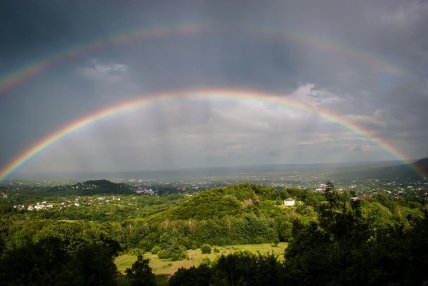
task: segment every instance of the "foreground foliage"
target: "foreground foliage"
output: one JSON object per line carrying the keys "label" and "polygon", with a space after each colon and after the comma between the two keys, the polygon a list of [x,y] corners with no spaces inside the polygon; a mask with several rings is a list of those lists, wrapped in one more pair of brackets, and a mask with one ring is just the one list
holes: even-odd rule
{"label": "foreground foliage", "polygon": [[318,221],[306,225],[297,220],[293,220],[293,237],[285,253],[285,263],[280,262],[273,256],[257,256],[249,254],[234,254],[221,258],[210,267],[203,265],[197,268],[181,269],[171,278],[170,285],[203,285],[202,281],[209,281],[209,285],[423,285],[428,284],[428,219],[428,210],[426,206],[420,205],[407,208],[391,202],[389,208],[377,202],[362,202],[351,198],[349,193],[338,193],[330,189],[325,195],[326,200],[318,206]]}
{"label": "foreground foliage", "polygon": [[118,244],[112,241],[104,241],[99,244],[89,244],[76,247],[69,245],[68,243],[57,238],[45,238],[35,243],[30,243],[18,248],[4,252],[0,261],[0,281],[6,285],[116,285],[115,276],[116,267],[113,262],[112,256],[116,254],[118,250]]}
{"label": "foreground foliage", "polygon": [[205,264],[203,264],[197,268],[193,267],[189,269],[179,269],[170,280],[169,285],[173,286],[184,285],[282,285],[284,282],[284,276],[283,265],[279,263],[276,257],[272,255],[263,256],[245,252],[240,252],[225,256],[221,256],[215,264],[211,267]]}

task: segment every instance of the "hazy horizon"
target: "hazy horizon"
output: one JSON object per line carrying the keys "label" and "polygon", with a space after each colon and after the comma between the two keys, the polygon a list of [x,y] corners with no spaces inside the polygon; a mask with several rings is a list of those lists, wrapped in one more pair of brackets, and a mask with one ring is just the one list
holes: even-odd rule
{"label": "hazy horizon", "polygon": [[[385,161],[345,162],[313,163],[283,164],[269,164],[238,166],[218,166],[194,168],[169,169],[159,170],[134,170],[110,172],[48,172],[36,172],[20,173],[16,176],[10,176],[9,180],[5,181],[26,180],[73,180],[80,181],[106,179],[116,181],[136,179],[152,180],[153,179],[163,179],[170,180],[190,178],[197,179],[201,179],[210,177],[215,178],[240,178],[244,180],[247,175],[256,178],[262,178],[265,176],[283,176],[287,177],[297,175],[302,179],[304,178],[309,179],[313,176],[329,174],[329,179],[338,178],[337,174],[345,171],[347,178],[355,171],[370,170],[381,170],[382,176],[388,173],[388,169],[384,172],[385,168],[396,167],[401,168],[399,176],[405,176],[409,174],[407,171],[413,172],[416,177],[421,176],[405,166],[405,163],[399,160],[389,160]],[[357,178],[362,173],[355,173]],[[393,176],[397,176],[398,174],[394,172]]]}

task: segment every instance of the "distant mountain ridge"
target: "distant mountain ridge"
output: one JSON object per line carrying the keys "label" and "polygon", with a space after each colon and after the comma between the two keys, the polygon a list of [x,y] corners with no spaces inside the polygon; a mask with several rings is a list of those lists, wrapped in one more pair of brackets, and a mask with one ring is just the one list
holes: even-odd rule
{"label": "distant mountain ridge", "polygon": [[419,171],[423,173],[426,178],[428,178],[428,157],[421,159],[415,162],[414,165],[418,170]]}
{"label": "distant mountain ridge", "polygon": [[371,165],[352,167],[347,167],[339,169],[331,170],[328,174],[329,177],[340,180],[341,179],[381,179],[390,180],[405,179],[418,180],[423,178],[423,175],[426,180],[428,177],[428,157],[416,161],[410,164],[406,164],[402,163],[393,165],[377,166],[379,165],[369,166]]}
{"label": "distant mountain ridge", "polygon": [[75,190],[80,195],[84,195],[107,194],[131,194],[132,192],[131,188],[127,185],[122,183],[114,183],[110,181],[102,179],[104,180],[92,180],[86,181],[82,183],[78,183],[70,187]]}

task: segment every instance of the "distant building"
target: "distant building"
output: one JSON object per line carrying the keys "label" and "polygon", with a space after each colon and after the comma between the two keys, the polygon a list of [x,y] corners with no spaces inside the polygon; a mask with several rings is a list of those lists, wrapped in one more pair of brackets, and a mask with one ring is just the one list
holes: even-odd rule
{"label": "distant building", "polygon": [[34,208],[36,211],[43,210],[45,206],[40,204],[36,204],[38,205],[34,206]]}
{"label": "distant building", "polygon": [[324,193],[326,191],[327,185],[325,184],[320,184],[318,188],[315,189],[315,193]]}
{"label": "distant building", "polygon": [[139,186],[140,187],[135,188],[134,191],[137,194],[151,195],[155,195],[155,192],[151,189],[144,188]]}
{"label": "distant building", "polygon": [[287,206],[294,206],[295,204],[295,200],[290,198],[289,198],[285,200],[284,201],[284,205]]}

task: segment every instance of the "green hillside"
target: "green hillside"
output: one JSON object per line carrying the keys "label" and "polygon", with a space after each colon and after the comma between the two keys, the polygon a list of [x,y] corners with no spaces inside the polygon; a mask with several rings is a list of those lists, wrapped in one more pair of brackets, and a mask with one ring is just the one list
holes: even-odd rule
{"label": "green hillside", "polygon": [[[305,192],[294,190],[275,190],[274,188],[250,184],[243,184],[231,186],[214,188],[192,195],[181,201],[174,207],[154,214],[145,218],[151,230],[144,242],[143,248],[148,250],[161,251],[160,256],[178,258],[185,255],[185,249],[194,249],[206,243],[212,245],[250,244],[259,243],[287,242],[292,236],[293,220],[299,220],[303,225],[316,220],[316,213],[312,205],[301,202],[299,196]],[[285,207],[282,201],[290,196],[299,200],[299,204],[292,207]]]}
{"label": "green hillside", "polygon": [[274,189],[256,185],[245,184],[241,185],[214,188],[195,195],[188,200],[171,211],[170,219],[204,219],[219,218],[231,215],[238,215],[258,208],[262,200],[275,199],[277,196]]}

